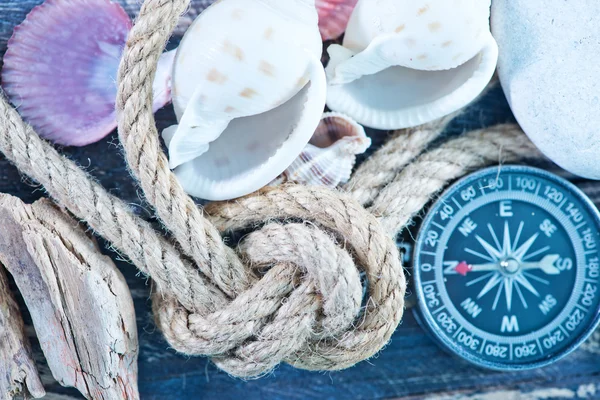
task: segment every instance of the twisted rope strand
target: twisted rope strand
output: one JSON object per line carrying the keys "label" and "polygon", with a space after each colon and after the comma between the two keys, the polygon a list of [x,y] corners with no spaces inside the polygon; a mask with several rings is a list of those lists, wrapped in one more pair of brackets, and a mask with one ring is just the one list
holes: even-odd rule
{"label": "twisted rope strand", "polygon": [[[43,185],[50,195],[107,239],[158,284],[153,303],[156,322],[174,348],[189,354],[210,354],[217,365],[234,375],[248,377],[263,375],[282,361],[307,369],[341,369],[374,355],[389,339],[402,316],[406,283],[395,244],[382,227],[382,222],[393,235],[406,224],[434,192],[438,191],[450,180],[475,167],[494,161],[499,149],[507,149],[511,158],[522,155],[533,148],[521,133],[509,127],[497,128],[503,135],[483,131],[466,139],[454,140],[408,164],[436,138],[449,119],[397,136],[364,167],[349,186],[354,197],[323,188],[292,186],[268,188],[234,202],[210,204],[207,217],[185,193],[169,169],[159,141],[151,106],[152,84],[158,58],[181,13],[185,10],[190,0],[146,0],[129,37],[120,68],[117,105],[120,135],[132,175],[138,180],[148,200],[180,246],[181,252],[128,210],[121,201],[113,197],[70,160],[60,156],[52,146],[41,140],[4,99],[0,100],[0,150],[25,173]],[[244,238],[235,251],[224,244],[220,234],[250,227],[260,228]],[[369,299],[362,309],[359,270],[367,275]],[[381,221],[364,209],[354,198],[371,205]],[[475,154],[457,162],[467,151]],[[404,151],[394,159],[393,151]]]}
{"label": "twisted rope strand", "polygon": [[474,170],[491,164],[513,162],[525,158],[543,158],[543,156],[517,125],[507,124],[470,132],[458,138],[448,141],[442,145],[424,154],[408,166],[389,184],[381,191],[373,202],[370,211],[379,217],[386,230],[393,236],[409,223],[414,216],[423,208],[430,199],[450,182]]}
{"label": "twisted rope strand", "polygon": [[[49,195],[79,218],[86,221],[98,234],[104,237],[123,253],[144,273],[151,276],[161,291],[167,291],[180,294],[177,298],[190,309],[198,307],[214,310],[225,304],[225,297],[190,264],[182,259],[176,249],[163,238],[146,222],[136,217],[122,201],[110,194],[72,161],[62,156],[48,143],[40,138],[29,125],[25,124],[17,113],[2,96],[0,100],[0,148],[7,158],[23,172],[44,186]],[[203,293],[210,301],[201,304],[190,300],[193,293]]]}
{"label": "twisted rope strand", "polygon": [[428,145],[440,136],[447,126],[459,113],[454,113],[443,118],[421,126],[398,131],[378,150],[374,156],[370,157],[357,168],[351,179],[343,188],[364,206],[369,206],[381,190],[394,179],[401,170],[417,156],[423,152]]}
{"label": "twisted rope strand", "polygon": [[180,16],[189,4],[189,0],[148,0],[142,7],[136,23],[130,32],[119,70],[119,88],[117,98],[118,123],[120,140],[124,147],[127,161],[131,173],[138,181],[149,203],[153,205],[160,219],[178,242],[185,254],[192,258],[203,273],[229,296],[233,297],[251,286],[255,279],[238,259],[233,250],[223,244],[220,234],[204,217],[192,199],[186,194],[168,166],[168,161],[161,147],[152,111],[152,85],[158,60],[172,31],[176,25]]}
{"label": "twisted rope strand", "polygon": [[[311,300],[315,285],[301,284],[288,294],[289,287],[271,282],[279,269],[269,271],[259,283],[271,286],[288,297],[288,303],[275,311],[242,313],[237,300],[257,282],[252,268],[246,268],[234,252],[223,244],[220,233],[183,190],[169,168],[167,160],[161,149],[151,109],[151,79],[154,75],[157,60],[180,14],[188,4],[185,0],[149,0],[143,6],[136,24],[130,33],[119,71],[119,90],[117,104],[120,136],[132,174],[137,179],[149,202],[155,207],[157,214],[181,246],[184,253],[194,259],[201,271],[228,295],[237,299],[217,313],[200,317],[168,299],[156,307],[158,323],[174,346],[186,352],[208,354],[228,352],[214,359],[220,366],[231,372],[245,376],[262,373],[277,364],[283,357],[309,368],[338,368],[353,364],[378,350],[388,339],[401,316],[405,284],[396,249],[392,242],[380,232],[377,222],[356,203],[325,189],[288,187],[275,190],[266,190],[248,198],[249,207],[258,204],[237,228],[247,227],[252,221],[261,222],[270,218],[300,218],[331,230],[339,238],[344,238],[359,256],[359,266],[372,275],[372,304],[386,306],[386,311],[367,309],[362,325],[354,332],[348,321],[340,322],[324,339],[315,333],[315,300]],[[310,272],[310,265],[326,254],[342,263],[349,263],[350,258],[337,256],[322,237],[306,228],[298,228],[295,235],[291,234],[292,225],[285,228],[288,252],[306,255],[284,263]],[[254,241],[255,234],[245,240],[254,244],[247,249],[256,248],[269,256],[271,267],[282,265],[267,245]],[[272,291],[262,289],[254,294],[258,301],[268,303],[276,298]],[[336,279],[319,288],[320,296],[329,296],[336,291]],[[315,347],[325,361],[305,362],[301,361],[306,354],[315,353]],[[330,305],[337,310],[348,309],[347,302],[339,298]],[[302,238],[299,231],[313,243],[321,243],[320,247],[300,246]],[[333,223],[324,222],[329,217],[321,213],[322,208],[337,216]],[[227,203],[211,207],[217,214],[220,207],[228,208]],[[252,323],[243,324],[235,323],[238,318]],[[320,308],[327,307],[327,301],[321,300]],[[385,322],[376,318],[376,314],[385,316]],[[365,244],[362,236],[373,239]],[[338,273],[349,274],[347,267]],[[344,333],[339,339],[333,332]],[[216,324],[217,314],[223,324]],[[352,320],[359,315],[355,309]],[[266,323],[269,313],[273,317]],[[155,28],[160,23],[164,28]]]}

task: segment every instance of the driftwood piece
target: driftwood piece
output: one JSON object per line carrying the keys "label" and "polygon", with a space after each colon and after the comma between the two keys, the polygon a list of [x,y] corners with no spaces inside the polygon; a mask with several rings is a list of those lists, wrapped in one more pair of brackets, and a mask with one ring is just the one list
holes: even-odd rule
{"label": "driftwood piece", "polygon": [[54,378],[64,386],[74,386],[88,399],[139,399],[137,387],[137,364],[138,346],[134,307],[128,288],[123,277],[109,258],[101,254],[96,243],[86,235],[73,219],[43,199],[30,206],[11,196],[0,195],[0,260],[13,276],[29,310],[37,336]]}
{"label": "driftwood piece", "polygon": [[41,398],[46,394],[33,359],[29,342],[24,330],[24,324],[18,307],[8,286],[8,282],[4,268],[0,266],[0,399],[11,399],[17,396]]}

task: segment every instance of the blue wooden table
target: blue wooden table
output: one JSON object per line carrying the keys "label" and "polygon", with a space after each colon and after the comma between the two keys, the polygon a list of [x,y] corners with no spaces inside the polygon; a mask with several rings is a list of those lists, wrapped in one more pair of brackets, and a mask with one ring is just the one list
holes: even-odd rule
{"label": "blue wooden table", "polygon": [[[507,373],[484,371],[471,366],[443,352],[418,325],[411,310],[407,310],[404,318],[388,346],[375,357],[345,371],[323,373],[302,371],[283,364],[265,378],[248,382],[232,378],[220,371],[205,358],[180,356],[170,348],[152,323],[149,282],[138,276],[134,266],[116,259],[115,254],[107,249],[106,253],[113,257],[126,278],[134,298],[137,315],[140,344],[139,369],[139,387],[142,399],[178,400],[183,399],[336,399],[422,398],[427,397],[454,399],[505,399],[600,398],[600,332],[596,332],[580,349],[565,359],[547,368],[527,372]],[[118,137],[114,134],[101,142],[82,148],[67,148],[62,151],[76,160],[114,194],[126,200],[139,215],[151,221],[154,217],[138,196],[137,189],[129,177],[118,146]],[[449,126],[448,135],[456,135],[464,131],[513,120],[501,89],[497,87]],[[29,202],[43,196],[43,190],[24,177],[2,157],[0,157],[0,192],[16,195]],[[23,7],[15,7],[22,1],[0,0],[0,56],[4,51],[7,34],[25,15]],[[63,400],[81,398],[76,391],[62,387],[54,382],[35,341],[35,335],[31,327],[28,331],[35,345],[37,361],[51,399]],[[173,122],[173,110],[168,107],[157,114],[159,129]],[[600,187],[589,182],[577,181],[600,205]],[[376,148],[385,141],[386,132],[369,131]],[[32,5],[41,0],[21,0]]]}

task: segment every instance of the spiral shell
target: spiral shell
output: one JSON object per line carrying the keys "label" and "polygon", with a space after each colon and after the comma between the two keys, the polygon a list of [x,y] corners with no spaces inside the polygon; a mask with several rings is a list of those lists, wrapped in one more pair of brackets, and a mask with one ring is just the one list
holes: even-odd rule
{"label": "spiral shell", "polygon": [[331,60],[327,68],[329,86],[327,104],[332,110],[346,113],[362,124],[378,129],[398,129],[417,125],[442,117],[463,107],[476,98],[492,77],[497,61],[497,46],[489,30],[490,0],[427,1],[423,0],[359,0],[347,27],[343,46],[333,45],[328,48]]}
{"label": "spiral shell", "polygon": [[179,124],[169,128],[163,134],[169,150],[170,163],[184,188],[191,195],[210,200],[222,200],[241,196],[263,187],[289,166],[302,150],[317,126],[324,107],[326,87],[324,70],[320,62],[322,47],[313,0],[290,0],[286,2],[270,0],[223,0],[212,5],[196,19],[184,37],[177,52],[173,73],[173,103]]}

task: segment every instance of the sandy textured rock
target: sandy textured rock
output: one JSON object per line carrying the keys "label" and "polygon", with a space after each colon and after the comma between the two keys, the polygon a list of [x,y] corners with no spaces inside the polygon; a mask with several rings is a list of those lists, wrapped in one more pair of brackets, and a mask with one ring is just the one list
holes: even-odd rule
{"label": "sandy textured rock", "polygon": [[0,399],[11,399],[17,396],[41,398],[46,394],[33,359],[29,342],[24,330],[24,326],[21,314],[9,288],[5,270],[0,265]]}
{"label": "sandy textured rock", "polygon": [[562,0],[535,1],[527,0],[494,0],[492,7],[492,32],[499,46],[498,74],[511,108],[519,123],[534,143],[554,162],[573,173],[587,178],[600,179],[600,163],[597,158],[600,147],[600,81],[599,77],[600,51],[600,2],[587,0],[566,1]]}
{"label": "sandy textured rock", "polygon": [[28,206],[12,196],[0,195],[0,223],[4,229],[0,233],[0,260],[13,276],[30,312],[38,339],[53,375],[62,385],[75,387],[89,399],[137,399],[137,364],[138,346],[133,303],[125,281],[110,259],[100,253],[96,243],[87,236],[74,220],[44,200]]}

